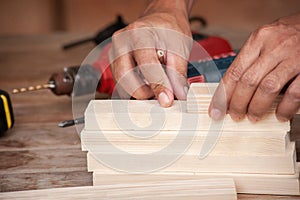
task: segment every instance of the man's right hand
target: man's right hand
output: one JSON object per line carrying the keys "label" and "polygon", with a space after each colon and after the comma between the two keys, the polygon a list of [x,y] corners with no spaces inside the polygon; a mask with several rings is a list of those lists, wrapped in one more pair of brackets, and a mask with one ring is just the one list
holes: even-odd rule
{"label": "man's right hand", "polygon": [[[193,1],[185,0],[153,0],[148,6],[143,16],[123,29],[114,34],[112,40],[113,44],[110,56],[111,64],[111,69],[116,82],[120,86],[131,96],[137,99],[148,99],[153,97],[157,98],[161,106],[168,107],[172,105],[175,95],[177,99],[186,99],[188,85],[186,80],[187,68],[187,63],[192,42],[190,27],[188,20],[188,14]],[[157,54],[158,51],[164,55],[160,58]]]}

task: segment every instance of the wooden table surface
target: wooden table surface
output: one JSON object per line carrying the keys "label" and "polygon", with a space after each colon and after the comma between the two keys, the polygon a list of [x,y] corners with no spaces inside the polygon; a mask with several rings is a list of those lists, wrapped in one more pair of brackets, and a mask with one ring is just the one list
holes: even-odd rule
{"label": "wooden table surface", "polygon": [[[0,137],[0,192],[62,187],[81,186],[88,186],[92,185],[92,174],[87,172],[86,152],[82,152],[80,146],[80,139],[74,127],[64,128],[60,128],[56,125],[62,120],[72,119],[71,98],[67,96],[56,96],[48,90],[24,93],[22,94],[10,94],[13,104],[15,120],[15,124],[12,130],[8,131],[3,137]],[[61,45],[76,38],[80,38],[83,35],[58,34],[39,36],[5,37],[0,37],[0,89],[10,92],[15,88],[43,83],[47,82],[51,74],[55,72],[61,71],[64,66],[79,65],[93,47],[92,43],[67,51],[61,50]],[[292,199],[300,199],[300,197],[295,197],[263,195],[244,195],[240,194],[238,198],[243,200]],[[300,132],[299,121],[300,121],[299,115],[294,123],[294,133]]]}

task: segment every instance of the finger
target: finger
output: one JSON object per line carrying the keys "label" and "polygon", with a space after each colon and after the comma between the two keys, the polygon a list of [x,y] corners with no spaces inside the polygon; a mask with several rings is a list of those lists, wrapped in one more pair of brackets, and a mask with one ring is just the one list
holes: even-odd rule
{"label": "finger", "polygon": [[182,58],[181,57],[170,52],[168,52],[166,58],[166,72],[168,77],[170,81],[175,95],[177,99],[181,100],[185,100],[187,95],[188,88],[187,77],[187,61]]}
{"label": "finger", "polygon": [[255,37],[252,35],[247,41],[244,46],[227,71],[221,81],[218,87],[215,92],[209,107],[209,113],[210,117],[215,120],[219,120],[223,118],[227,111],[228,106],[230,102],[234,91],[238,82],[246,70],[258,57],[260,55],[261,43],[254,39]]}
{"label": "finger", "polygon": [[249,105],[248,112],[248,116],[249,120],[253,121],[257,121],[261,120],[270,108],[284,86],[288,82],[296,76],[297,72],[297,68],[292,65],[287,61],[283,61],[261,81]]}
{"label": "finger", "polygon": [[[243,119],[246,115],[248,108],[249,103],[250,103],[253,96],[262,79],[275,68],[278,64],[278,59],[274,59],[272,55],[268,54],[264,54],[259,56],[254,62],[244,73],[237,84],[232,96],[229,107],[228,108],[228,112],[233,120],[237,121]],[[268,100],[272,100],[271,96]]]}
{"label": "finger", "polygon": [[[153,97],[153,93],[149,86],[145,84],[137,73],[135,69],[135,63],[131,55],[130,54],[126,54],[119,57],[119,58],[112,62],[111,67],[112,73],[116,82],[116,88],[118,92],[118,96],[119,95],[123,98],[129,97],[131,96],[137,99],[147,99]],[[127,93],[124,93],[124,89],[125,91]]]}
{"label": "finger", "polygon": [[134,57],[136,62],[144,77],[149,84],[154,94],[158,100],[161,106],[166,107],[168,107],[172,105],[174,100],[173,90],[168,78],[162,66],[158,59],[156,50],[153,48],[150,48],[146,49],[141,49],[134,51]]}
{"label": "finger", "polygon": [[300,108],[300,75],[298,75],[292,83],[291,83],[283,97],[282,101],[280,103],[277,108],[276,115],[278,120],[281,121],[286,121],[290,119],[297,113]]}

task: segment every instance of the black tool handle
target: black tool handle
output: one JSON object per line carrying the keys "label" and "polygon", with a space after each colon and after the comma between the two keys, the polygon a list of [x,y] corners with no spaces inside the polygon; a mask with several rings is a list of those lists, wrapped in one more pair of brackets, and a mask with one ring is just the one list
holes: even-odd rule
{"label": "black tool handle", "polygon": [[93,37],[82,39],[81,40],[72,42],[64,45],[63,48],[65,50],[69,49],[76,46],[89,42],[93,42],[97,45],[109,38],[112,37],[113,33],[127,26],[127,24],[125,23],[120,15],[119,16],[118,14],[117,19],[113,24],[109,25],[103,29],[98,32],[95,37]]}

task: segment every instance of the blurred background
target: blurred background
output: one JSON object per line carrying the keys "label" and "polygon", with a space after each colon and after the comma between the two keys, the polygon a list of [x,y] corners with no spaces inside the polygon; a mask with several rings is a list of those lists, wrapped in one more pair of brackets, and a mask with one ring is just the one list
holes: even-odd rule
{"label": "blurred background", "polygon": [[[126,22],[131,22],[140,16],[143,11],[148,0],[0,0],[0,36],[14,35],[47,34],[57,32],[88,33],[97,31],[106,25],[114,21],[117,14],[121,14]],[[196,0],[191,15],[201,15],[207,19],[209,26],[213,26],[223,27],[246,32],[251,32],[260,25],[273,21],[277,18],[295,13],[300,11],[300,0],[207,0]]]}

